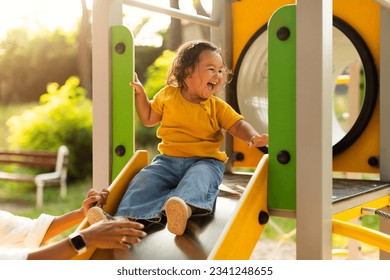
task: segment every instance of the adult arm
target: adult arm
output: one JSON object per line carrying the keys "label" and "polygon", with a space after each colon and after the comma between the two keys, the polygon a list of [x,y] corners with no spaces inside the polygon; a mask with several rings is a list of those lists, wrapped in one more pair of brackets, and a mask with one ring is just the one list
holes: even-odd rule
{"label": "adult arm", "polygon": [[90,189],[85,199],[82,203],[82,208],[75,210],[54,218],[54,219],[47,230],[43,238],[42,243],[46,242],[55,236],[76,225],[80,223],[85,217],[87,212],[92,206],[99,205],[105,205],[108,195],[108,191],[104,188],[100,193],[93,189]]}
{"label": "adult arm", "polygon": [[[116,249],[128,249],[131,244],[139,243],[142,237],[146,236],[146,233],[142,231],[143,225],[139,223],[127,221],[102,221],[80,231],[80,233],[83,237],[86,243],[87,248],[92,247],[105,249],[109,248]],[[68,238],[60,241],[40,248],[29,253],[27,257],[28,260],[46,260],[53,259],[62,260],[69,259],[77,255],[77,253],[71,244]]]}

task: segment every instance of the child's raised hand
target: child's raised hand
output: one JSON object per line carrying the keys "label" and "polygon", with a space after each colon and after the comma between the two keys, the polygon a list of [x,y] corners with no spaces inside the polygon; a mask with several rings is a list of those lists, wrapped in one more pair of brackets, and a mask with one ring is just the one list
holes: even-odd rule
{"label": "child's raised hand", "polygon": [[134,87],[135,91],[134,92],[136,96],[138,94],[144,92],[144,90],[143,86],[139,80],[137,75],[138,74],[134,73],[134,77],[133,81],[129,83],[130,85]]}
{"label": "child's raised hand", "polygon": [[251,138],[249,143],[249,147],[253,147],[253,146],[257,147],[261,147],[267,145],[268,143],[268,134],[264,134],[260,135],[256,135]]}

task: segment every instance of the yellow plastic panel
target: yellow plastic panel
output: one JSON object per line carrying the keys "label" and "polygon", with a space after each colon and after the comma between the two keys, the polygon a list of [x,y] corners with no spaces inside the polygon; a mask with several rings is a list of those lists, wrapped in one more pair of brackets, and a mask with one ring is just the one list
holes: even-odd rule
{"label": "yellow plastic panel", "polygon": [[261,225],[259,222],[259,213],[262,211],[268,214],[267,203],[268,173],[268,155],[264,155],[258,165],[254,174],[251,178],[242,197],[241,198],[236,209],[231,218],[226,225],[224,230],[211,253],[209,259],[225,260],[240,259],[249,259],[256,244],[264,229],[265,224]]}
{"label": "yellow plastic panel", "polygon": [[[372,55],[379,73],[379,68],[380,52],[379,48],[380,44],[380,8],[379,4],[371,0],[338,0],[333,2],[334,15],[339,17],[346,22],[358,32],[369,48]],[[379,142],[380,135],[379,132],[379,97],[376,106],[370,121],[362,134],[352,146],[344,152],[333,158],[333,170],[347,172],[372,173],[378,173],[379,169],[368,165],[368,159],[372,156],[379,156],[380,151]]]}
{"label": "yellow plastic panel", "polygon": [[[233,11],[233,69],[236,67],[239,57],[245,46],[257,30],[267,23],[272,14],[279,8],[288,4],[295,4],[297,1],[281,0],[245,0],[232,3]],[[367,45],[374,59],[378,72],[380,56],[379,48],[380,32],[380,8],[379,4],[371,0],[333,0],[333,11],[334,15],[342,19],[355,29],[363,39]],[[348,149],[342,153],[334,157],[333,162],[333,171],[368,173],[378,173],[379,169],[368,164],[368,159],[372,156],[379,156],[379,98],[370,121],[365,130],[357,141]],[[233,139],[233,152],[244,154],[244,161],[233,161],[233,167],[255,167],[263,155],[262,151],[255,151],[249,148],[243,143],[237,139]]]}
{"label": "yellow plastic panel", "polygon": [[[268,21],[274,12],[281,7],[288,4],[293,4],[297,1],[289,0],[246,0],[242,1],[236,1],[232,3],[233,20],[232,24],[233,34],[233,69],[236,67],[239,57],[245,46],[250,39],[256,32],[259,29],[264,25],[268,23]],[[233,167],[250,167],[255,168],[263,155],[261,151],[257,149],[250,148],[243,142],[237,139],[233,139],[233,151],[236,153],[241,153],[245,156],[243,161],[233,161]],[[264,133],[264,131],[257,131],[260,133]]]}

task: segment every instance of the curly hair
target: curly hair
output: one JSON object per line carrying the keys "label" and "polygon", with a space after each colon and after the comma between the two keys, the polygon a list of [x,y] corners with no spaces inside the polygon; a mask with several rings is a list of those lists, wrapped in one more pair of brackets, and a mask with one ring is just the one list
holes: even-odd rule
{"label": "curly hair", "polygon": [[[222,59],[223,59],[222,53],[220,48],[209,42],[205,41],[190,41],[181,45],[177,50],[177,54],[172,63],[168,72],[166,84],[169,85],[181,88],[188,88],[185,82],[185,78],[189,75],[186,70],[190,67],[193,71],[199,62],[199,58],[202,52],[207,50],[216,52],[221,55]],[[227,69],[227,68],[223,60],[223,74],[224,84],[230,83],[231,79],[231,71]]]}

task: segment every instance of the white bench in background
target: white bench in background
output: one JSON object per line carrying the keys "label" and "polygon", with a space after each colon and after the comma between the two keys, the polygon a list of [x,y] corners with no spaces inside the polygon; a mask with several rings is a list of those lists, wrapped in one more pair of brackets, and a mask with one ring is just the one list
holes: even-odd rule
{"label": "white bench in background", "polygon": [[24,182],[35,183],[37,188],[36,195],[36,206],[39,208],[43,206],[43,190],[46,185],[60,185],[60,194],[63,199],[67,194],[67,182],[66,184],[67,176],[69,151],[66,146],[63,145],[59,147],[58,152],[40,151],[10,151],[0,150],[0,165],[9,164],[15,164],[23,166],[37,167],[41,167],[53,169],[53,172],[45,173],[34,175],[23,174],[0,171],[0,180],[7,181]]}

